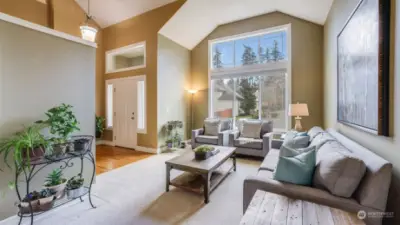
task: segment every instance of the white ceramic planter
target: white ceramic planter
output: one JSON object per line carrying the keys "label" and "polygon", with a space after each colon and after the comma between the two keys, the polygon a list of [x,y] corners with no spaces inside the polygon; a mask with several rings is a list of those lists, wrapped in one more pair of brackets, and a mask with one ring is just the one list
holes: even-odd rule
{"label": "white ceramic planter", "polygon": [[68,190],[68,189],[66,190],[67,196],[67,198],[71,200],[74,199],[75,199],[82,196],[85,192],[85,188],[83,186],[81,187],[76,189]]}

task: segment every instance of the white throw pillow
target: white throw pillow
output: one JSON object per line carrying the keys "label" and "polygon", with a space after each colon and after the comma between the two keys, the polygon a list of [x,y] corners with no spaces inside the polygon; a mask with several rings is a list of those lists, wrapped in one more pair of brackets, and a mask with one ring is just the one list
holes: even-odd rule
{"label": "white throw pillow", "polygon": [[208,119],[204,121],[204,126],[205,132],[204,130],[204,135],[213,136],[218,136],[218,135],[221,130],[221,121],[218,119]]}
{"label": "white throw pillow", "polygon": [[260,135],[262,123],[262,121],[256,120],[244,120],[242,123],[242,128],[241,137],[250,138],[260,139]]}

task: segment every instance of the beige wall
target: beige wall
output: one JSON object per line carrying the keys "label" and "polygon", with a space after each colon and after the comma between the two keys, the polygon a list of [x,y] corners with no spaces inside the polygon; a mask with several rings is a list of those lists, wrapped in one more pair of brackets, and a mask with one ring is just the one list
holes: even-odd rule
{"label": "beige wall", "polygon": [[[10,134],[20,130],[40,119],[45,119],[44,113],[50,108],[63,103],[74,105],[74,111],[80,124],[80,131],[76,133],[94,135],[94,120],[93,115],[95,111],[95,48],[69,41],[6,22],[0,20],[0,81],[0,139],[5,138]],[[15,214],[18,209],[13,205],[16,200],[15,190],[9,190],[6,183],[13,180],[14,172],[4,166],[3,155],[0,160],[0,167],[5,171],[0,173],[0,220]],[[42,170],[32,182],[31,190],[40,190],[44,182],[44,178],[51,169],[59,167],[61,165],[53,165]],[[80,172],[80,167],[74,167],[64,172],[66,177],[70,177]],[[84,178],[89,181],[92,168],[85,164]],[[26,193],[22,182],[20,192]],[[79,161],[75,161],[75,165],[80,165]]]}
{"label": "beige wall", "polygon": [[[104,50],[106,51],[122,47],[139,42],[146,41],[146,68],[115,73],[107,74],[105,75],[105,79],[110,79],[133,76],[146,75],[147,89],[147,134],[138,134],[138,145],[144,147],[152,148],[156,149],[158,147],[157,118],[157,54],[158,32],[161,28],[174,14],[182,5],[184,1],[180,0],[153,10],[132,18],[106,28],[103,31],[104,43]],[[112,133],[109,131],[105,133],[105,138],[112,138]]]}
{"label": "beige wall", "polygon": [[[174,120],[179,120],[183,122],[184,126],[183,130],[184,138],[186,139],[187,122],[189,122],[188,117],[189,110],[187,107],[188,105],[189,95],[187,91],[190,87],[190,51],[187,49],[177,44],[171,40],[159,34],[158,37],[158,66],[157,70],[158,96],[157,103],[158,101],[158,131],[160,132],[161,127],[169,121]],[[163,135],[159,135],[159,141],[158,145],[161,146],[165,143],[165,138]]]}
{"label": "beige wall", "polygon": [[191,57],[192,84],[193,88],[201,91],[195,96],[195,127],[201,127],[204,120],[208,115],[208,41],[213,39],[279,26],[291,23],[292,35],[292,102],[303,102],[309,104],[310,117],[304,117],[302,121],[303,128],[307,129],[313,126],[322,125],[323,121],[323,110],[322,106],[323,102],[322,80],[323,50],[323,27],[279,12],[275,12],[220,26],[217,28],[192,50]]}
{"label": "beige wall", "polygon": [[[84,12],[74,0],[39,0],[41,1],[33,0],[0,0],[0,12],[4,13],[44,26],[79,37],[81,36],[79,27],[82,25],[85,20],[85,16]],[[104,108],[105,101],[104,62],[104,51],[102,41],[102,31],[96,23],[92,23],[95,27],[99,28],[96,41],[98,47],[96,50],[96,114],[104,116],[105,114]]]}
{"label": "beige wall", "polygon": [[400,193],[400,144],[399,139],[400,125],[400,121],[399,117],[400,113],[400,87],[399,76],[400,70],[399,63],[394,63],[399,61],[400,45],[399,41],[400,33],[400,17],[398,16],[400,11],[400,5],[396,1],[392,0],[391,32],[391,63],[390,68],[391,78],[390,82],[392,86],[390,98],[391,104],[390,115],[390,129],[392,136],[391,138],[377,136],[337,123],[337,107],[336,103],[337,99],[337,69],[336,64],[337,48],[337,36],[359,1],[357,0],[336,0],[333,5],[324,28],[324,55],[325,59],[324,66],[324,127],[336,127],[340,132],[393,163],[394,168],[391,188],[388,201],[387,211],[394,211],[396,219],[385,221],[389,224],[400,224],[400,211],[399,207],[400,197],[398,197]]}

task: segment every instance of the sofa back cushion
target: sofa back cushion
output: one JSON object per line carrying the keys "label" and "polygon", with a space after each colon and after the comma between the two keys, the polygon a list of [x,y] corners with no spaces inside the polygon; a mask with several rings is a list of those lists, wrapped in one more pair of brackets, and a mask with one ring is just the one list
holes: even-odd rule
{"label": "sofa back cushion", "polygon": [[321,132],[319,133],[313,137],[310,143],[310,146],[316,146],[316,150],[318,151],[323,145],[329,142],[336,141],[336,140],[333,136],[326,132]]}
{"label": "sofa back cushion", "polygon": [[240,136],[245,138],[249,138],[260,139],[260,134],[261,130],[262,122],[261,120],[244,120],[242,123],[242,130]]}
{"label": "sofa back cushion", "polygon": [[313,127],[307,132],[310,137],[310,141],[312,141],[314,138],[315,137],[320,133],[324,132],[324,130],[320,127],[317,126]]}
{"label": "sofa back cushion", "polygon": [[218,134],[221,130],[221,121],[219,119],[215,119],[209,118],[204,121],[204,135],[211,136],[218,136]]}
{"label": "sofa back cushion", "polygon": [[383,211],[385,210],[387,201],[387,197],[391,181],[392,171],[392,164],[387,161],[374,153],[353,141],[344,136],[333,129],[327,129],[327,132],[337,139],[343,145],[359,158],[362,159],[366,166],[366,172],[361,182],[353,195],[356,200],[362,205],[373,208],[379,209]]}
{"label": "sofa back cushion", "polygon": [[365,173],[366,167],[363,161],[354,155],[342,145],[335,141],[326,144],[321,147],[317,154],[317,163],[313,180],[313,185],[318,188],[326,189],[335,196],[350,198],[358,186]]}

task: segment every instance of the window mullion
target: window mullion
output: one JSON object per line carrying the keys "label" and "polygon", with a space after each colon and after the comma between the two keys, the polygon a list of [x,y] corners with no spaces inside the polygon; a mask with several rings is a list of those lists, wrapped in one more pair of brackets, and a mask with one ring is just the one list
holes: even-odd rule
{"label": "window mullion", "polygon": [[233,128],[236,127],[236,108],[237,104],[236,91],[237,82],[237,78],[232,78],[233,80],[233,111],[232,109]]}
{"label": "window mullion", "polygon": [[262,119],[262,85],[263,87],[262,83],[264,82],[262,82],[264,77],[260,76],[259,79],[259,96],[258,100],[259,99],[258,103],[259,111],[259,119]]}

